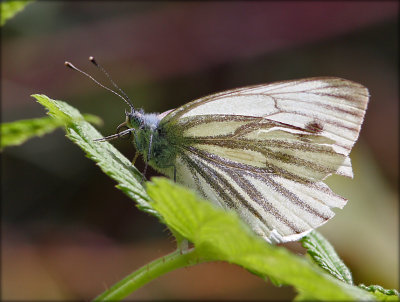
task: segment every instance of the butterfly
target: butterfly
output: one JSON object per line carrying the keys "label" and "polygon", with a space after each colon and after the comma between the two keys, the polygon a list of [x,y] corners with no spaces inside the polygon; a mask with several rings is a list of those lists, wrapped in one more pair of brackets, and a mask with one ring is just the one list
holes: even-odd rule
{"label": "butterfly", "polygon": [[159,172],[196,191],[203,197],[224,209],[236,211],[255,233],[271,243],[279,243],[298,240],[333,217],[332,208],[343,208],[348,200],[334,193],[323,181],[333,173],[352,178],[353,174],[349,154],[358,137],[364,118],[369,98],[368,89],[361,84],[335,77],[316,77],[243,87],[209,95],[188,103],[178,108],[159,114],[148,114],[134,108],[129,99],[125,100],[131,110],[126,112],[126,121],[118,127],[127,129],[99,140],[108,140],[132,133],[132,141],[138,153],[142,155],[145,162]]}

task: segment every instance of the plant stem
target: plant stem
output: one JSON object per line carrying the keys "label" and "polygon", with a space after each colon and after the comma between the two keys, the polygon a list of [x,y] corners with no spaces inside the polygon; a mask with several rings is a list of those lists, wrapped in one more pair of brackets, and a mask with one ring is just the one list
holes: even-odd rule
{"label": "plant stem", "polygon": [[173,270],[184,267],[190,266],[207,261],[207,260],[199,256],[195,249],[193,248],[184,253],[179,249],[167,255],[157,259],[144,266],[143,266],[129,275],[95,298],[93,301],[117,301],[122,299],[129,295],[134,291],[156,278]]}

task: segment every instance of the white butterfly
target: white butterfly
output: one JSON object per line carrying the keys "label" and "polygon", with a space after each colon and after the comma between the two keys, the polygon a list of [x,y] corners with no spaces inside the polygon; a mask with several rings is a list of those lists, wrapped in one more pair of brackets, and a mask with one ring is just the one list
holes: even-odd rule
{"label": "white butterfly", "polygon": [[[126,123],[120,124],[128,129],[100,140],[110,140],[132,132],[136,149],[153,168],[183,184],[198,191],[203,197],[226,209],[233,209],[258,234],[270,242],[278,243],[297,240],[333,217],[335,213],[330,209],[336,207],[343,208],[347,200],[334,193],[322,181],[330,175],[337,174],[349,177],[353,176],[349,153],[358,137],[369,99],[368,89],[355,82],[333,77],[319,77],[239,88],[209,95],[162,114],[146,114],[141,110],[136,110],[126,95],[120,97],[131,107],[131,111],[126,113]],[[71,64],[66,61],[66,65],[83,73]]]}

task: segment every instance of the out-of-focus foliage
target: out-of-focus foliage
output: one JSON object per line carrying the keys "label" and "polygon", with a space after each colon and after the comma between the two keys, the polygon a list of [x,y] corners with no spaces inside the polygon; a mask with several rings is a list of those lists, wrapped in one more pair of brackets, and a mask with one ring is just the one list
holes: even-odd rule
{"label": "out-of-focus foliage", "polygon": [[13,122],[7,123],[2,123],[0,127],[1,133],[1,138],[0,149],[3,149],[4,147],[20,145],[27,140],[34,137],[38,136],[42,136],[45,134],[50,133],[62,125],[59,121],[49,117],[41,118],[26,120],[21,120]]}
{"label": "out-of-focus foliage", "polygon": [[18,12],[22,11],[28,4],[34,1],[34,0],[17,1],[11,0],[6,0],[0,3],[1,12],[0,25],[1,26],[3,26],[6,22],[8,20],[15,16]]}
{"label": "out-of-focus foliage", "polygon": [[[53,118],[47,117],[40,118],[25,120],[21,120],[13,122],[7,123],[2,123],[0,126],[0,150],[10,146],[17,146],[34,137],[40,137],[46,134],[50,133],[59,127],[63,125],[63,122]],[[100,118],[93,115],[87,114],[83,116],[87,121],[97,125],[103,124]]]}

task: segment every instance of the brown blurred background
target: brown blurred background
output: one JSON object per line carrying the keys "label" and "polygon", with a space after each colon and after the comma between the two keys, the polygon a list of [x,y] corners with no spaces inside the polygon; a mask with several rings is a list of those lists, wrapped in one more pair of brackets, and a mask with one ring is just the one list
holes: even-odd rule
{"label": "brown blurred background", "polygon": [[[396,287],[399,281],[398,238],[398,2],[130,2],[53,2],[42,1],[32,3],[3,27],[1,45],[1,117],[3,122],[45,116],[44,109],[29,96],[34,93],[43,93],[52,98],[66,101],[83,112],[95,114],[104,119],[104,125],[100,130],[105,136],[114,133],[116,126],[124,120],[124,102],[63,66],[67,59],[105,83],[103,75],[87,62],[91,54],[105,67],[138,107],[142,107],[148,112],[163,112],[210,93],[246,85],[314,76],[338,76],[361,83],[370,89],[371,99],[360,138],[352,153],[355,180],[333,177],[327,180],[334,190],[349,199],[348,205],[331,221],[319,229],[336,248],[353,273],[356,283],[379,284],[388,288]],[[131,200],[114,187],[115,183],[102,173],[59,129],[53,134],[33,139],[21,146],[7,149],[2,153],[2,272],[2,298],[7,300],[90,299],[138,267],[175,249],[172,236],[157,220],[139,211]],[[193,299],[282,300],[292,299],[295,293],[291,287],[276,288],[238,267],[222,263],[212,263],[175,271],[145,286],[131,296],[131,300],[158,299]],[[119,140],[112,143],[130,159],[135,151],[127,140]],[[297,243],[287,246],[299,254],[303,252]],[[143,169],[141,161],[137,168]]]}

